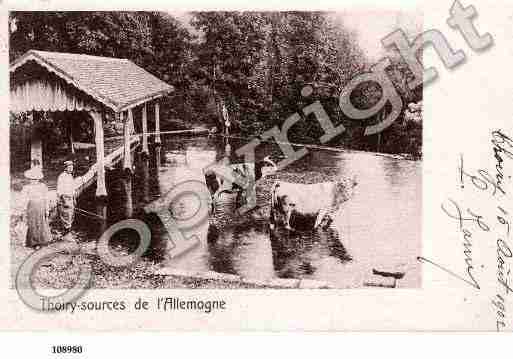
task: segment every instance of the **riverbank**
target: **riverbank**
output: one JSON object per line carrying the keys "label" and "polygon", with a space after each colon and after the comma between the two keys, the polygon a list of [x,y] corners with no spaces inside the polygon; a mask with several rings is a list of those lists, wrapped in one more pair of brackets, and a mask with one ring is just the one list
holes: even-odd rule
{"label": "riverbank", "polygon": [[[91,249],[91,243],[81,244],[82,250],[80,255],[61,254],[45,262],[35,271],[33,278],[33,284],[35,288],[43,288],[60,289],[71,288],[76,282],[82,265],[86,262],[91,265],[93,273],[91,287],[95,289],[250,289],[287,288],[278,283],[270,284],[241,281],[228,277],[218,276],[196,275],[181,273],[162,273],[160,266],[147,259],[143,258],[131,266],[118,268],[107,265]],[[35,251],[24,246],[24,240],[15,232],[16,218],[11,218],[10,233],[11,268],[13,269],[11,275],[11,287],[14,288],[14,283],[17,270],[26,258]],[[123,254],[124,248],[114,248],[119,254]]]}
{"label": "riverbank", "polygon": [[[283,142],[272,140],[264,140],[257,136],[249,136],[249,138],[253,138],[257,139],[262,143],[284,145],[291,145],[295,147],[305,148],[309,149],[318,150],[331,151],[341,153],[355,153],[372,154],[378,156],[394,159],[401,160],[419,161],[423,159],[422,158],[409,153],[394,153],[378,152],[359,150],[354,149],[330,146],[311,144],[302,143],[294,142]],[[233,135],[226,136],[224,135],[218,135],[230,139],[245,140],[248,138],[243,136]]]}

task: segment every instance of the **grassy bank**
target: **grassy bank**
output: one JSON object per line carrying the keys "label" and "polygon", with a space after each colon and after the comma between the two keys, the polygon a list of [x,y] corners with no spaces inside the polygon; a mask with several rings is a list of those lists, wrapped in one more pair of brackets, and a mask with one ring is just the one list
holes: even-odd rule
{"label": "grassy bank", "polygon": [[[198,288],[205,289],[246,289],[269,288],[268,286],[212,279],[187,278],[180,276],[160,275],[155,273],[159,268],[159,266],[144,258],[129,267],[114,267],[106,264],[91,250],[91,246],[83,243],[83,253],[74,255],[66,254],[61,254],[42,263],[33,275],[33,283],[36,288],[44,288],[59,289],[70,288],[75,284],[80,272],[80,267],[86,262],[91,265],[93,273],[91,287],[97,289],[148,289],[179,288],[190,289]],[[24,246],[24,240],[15,232],[15,227],[20,217],[12,216],[10,227],[11,239],[10,243],[11,259],[11,287],[14,287],[14,282],[17,270],[26,258],[35,251]],[[118,249],[121,255],[124,250]]]}

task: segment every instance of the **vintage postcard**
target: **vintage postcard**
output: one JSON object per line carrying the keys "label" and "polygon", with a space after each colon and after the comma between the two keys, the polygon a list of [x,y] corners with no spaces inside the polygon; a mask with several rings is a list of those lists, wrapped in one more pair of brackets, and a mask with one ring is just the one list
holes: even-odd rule
{"label": "vintage postcard", "polygon": [[[14,330],[404,330],[513,331],[513,178],[513,84],[510,66],[513,62],[513,3],[505,1],[335,2],[325,8],[305,5],[224,8],[175,6],[156,2],[130,6],[121,2],[113,9],[61,2],[36,0],[23,4],[4,2],[1,6],[3,75],[0,93],[4,111],[1,172],[3,249],[0,253],[0,328]],[[57,354],[79,349],[57,348]]]}

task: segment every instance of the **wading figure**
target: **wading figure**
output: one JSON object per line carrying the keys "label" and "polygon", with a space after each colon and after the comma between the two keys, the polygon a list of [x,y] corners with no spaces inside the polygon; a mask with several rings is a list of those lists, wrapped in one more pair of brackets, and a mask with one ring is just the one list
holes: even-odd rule
{"label": "wading figure", "polygon": [[243,183],[247,184],[246,188],[242,188],[237,182],[233,182],[219,174],[215,170],[209,169],[204,173],[206,185],[212,196],[212,210],[214,211],[216,202],[223,193],[236,193],[236,209],[252,201],[256,201],[256,182],[262,178],[274,173],[278,170],[276,163],[268,156],[263,159],[254,163],[247,163],[229,164],[227,157],[223,163],[218,164],[220,174],[222,167],[227,171],[232,173],[234,177],[239,179]]}
{"label": "wading figure", "polygon": [[224,135],[229,137],[230,133],[231,122],[229,118],[228,111],[224,103],[222,105],[222,114],[224,122]]}
{"label": "wading figure", "polygon": [[75,180],[73,177],[73,169],[74,171],[73,161],[68,160],[64,162],[65,169],[63,173],[60,174],[57,181],[57,189],[58,211],[60,223],[64,231],[63,235],[67,235],[70,231],[74,220],[75,204]]}
{"label": "wading figure", "polygon": [[27,203],[25,215],[24,219],[27,225],[26,241],[24,245],[36,249],[51,242],[52,238],[48,220],[49,214],[48,187],[40,181],[43,177],[43,173],[40,166],[36,166],[24,173],[25,177],[31,182],[23,188],[22,193],[23,198]]}

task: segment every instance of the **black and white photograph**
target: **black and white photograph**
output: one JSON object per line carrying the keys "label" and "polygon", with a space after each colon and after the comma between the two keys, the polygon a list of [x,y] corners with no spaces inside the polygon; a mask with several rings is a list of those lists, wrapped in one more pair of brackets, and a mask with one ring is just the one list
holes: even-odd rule
{"label": "black and white photograph", "polygon": [[421,265],[417,259],[422,253],[423,85],[407,86],[415,76],[395,46],[383,47],[380,40],[398,28],[410,34],[422,33],[423,12],[411,10],[348,10],[340,11],[267,11],[143,12],[13,11],[9,12],[10,246],[12,288],[22,282],[27,259],[40,251],[56,251],[33,268],[30,279],[36,288],[73,288],[85,264],[90,268],[87,286],[94,289],[350,289],[422,288]]}
{"label": "black and white photograph", "polygon": [[[0,256],[0,331],[63,332],[62,337],[22,336],[20,342],[6,340],[16,354],[32,352],[37,357],[71,354],[77,357],[179,355],[252,354],[267,348],[275,357],[286,356],[360,355],[369,348],[378,351],[368,357],[389,354],[432,358],[427,349],[438,351],[437,357],[465,355],[479,340],[448,341],[445,346],[410,341],[417,332],[513,332],[511,313],[513,283],[513,122],[511,67],[513,60],[513,6],[505,0],[397,1],[258,2],[253,4],[194,1],[166,3],[161,1],[92,3],[55,0],[4,1],[0,6],[0,60],[8,70],[0,81],[0,101],[8,119],[0,123],[0,183],[6,201],[0,201],[0,228],[4,228],[4,248]],[[285,341],[280,332],[333,332],[344,331],[343,341],[329,337],[312,344],[302,338]],[[221,342],[222,333],[259,332],[273,337],[274,345],[259,339],[247,343],[242,336]],[[351,332],[408,332],[395,343],[386,333],[378,340],[345,336]],[[209,334],[183,342],[180,335],[195,332]],[[96,337],[89,342],[79,336],[82,331]],[[503,350],[504,344],[486,346]]]}

